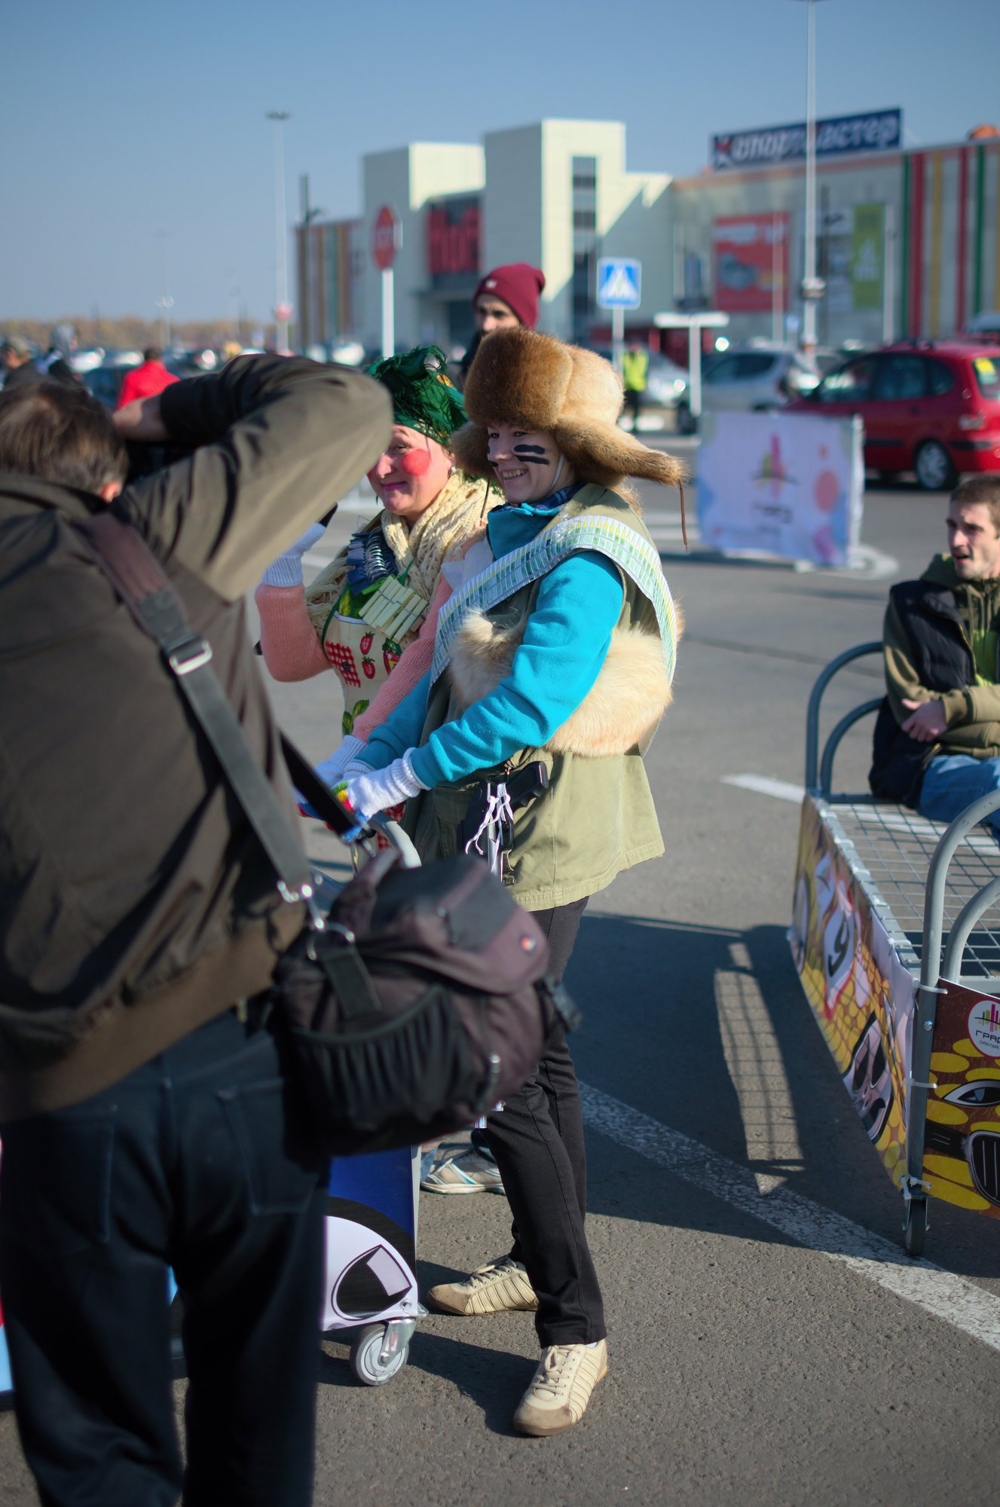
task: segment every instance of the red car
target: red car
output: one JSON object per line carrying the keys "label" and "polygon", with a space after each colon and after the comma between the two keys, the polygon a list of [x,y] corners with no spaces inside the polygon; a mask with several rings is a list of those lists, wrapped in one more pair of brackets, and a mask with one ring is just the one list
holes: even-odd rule
{"label": "red car", "polygon": [[1000,346],[956,339],[948,341],[908,341],[855,357],[828,373],[809,395],[791,401],[787,410],[845,416],[860,414],[865,425],[864,464],[888,479],[904,471],[914,471],[919,486],[928,490],[952,490],[960,473],[1000,471]]}

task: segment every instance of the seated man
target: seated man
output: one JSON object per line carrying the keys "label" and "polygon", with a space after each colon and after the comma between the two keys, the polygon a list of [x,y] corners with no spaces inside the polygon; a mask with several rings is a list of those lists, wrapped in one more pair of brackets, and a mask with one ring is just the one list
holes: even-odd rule
{"label": "seated man", "polygon": [[[891,589],[884,625],[884,649],[887,695],[876,724],[870,785],[875,796],[908,804],[928,818],[949,823],[977,798],[1000,787],[1000,670],[998,663],[998,629],[1000,625],[1000,475],[981,475],[960,485],[951,498],[946,521],[951,554],[936,555],[920,580],[899,583]],[[1000,811],[990,819],[1000,833]]]}

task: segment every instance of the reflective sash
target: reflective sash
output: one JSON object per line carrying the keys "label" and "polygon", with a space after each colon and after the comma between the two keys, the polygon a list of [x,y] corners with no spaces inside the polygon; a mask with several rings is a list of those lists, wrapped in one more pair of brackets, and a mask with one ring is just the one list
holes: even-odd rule
{"label": "reflective sash", "polygon": [[634,583],[651,604],[656,614],[668,679],[673,682],[678,634],[676,610],[661,568],[659,554],[654,545],[624,521],[596,514],[559,520],[545,529],[530,543],[497,560],[473,578],[444,605],[439,615],[431,673],[432,686],[450,663],[452,644],[465,617],[471,611],[486,612],[547,573],[572,554],[584,551],[597,551],[613,561]]}

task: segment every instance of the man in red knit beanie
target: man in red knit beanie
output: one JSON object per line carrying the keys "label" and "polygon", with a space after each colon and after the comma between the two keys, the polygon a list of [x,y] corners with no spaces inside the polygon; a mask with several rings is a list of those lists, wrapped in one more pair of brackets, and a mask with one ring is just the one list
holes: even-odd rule
{"label": "man in red knit beanie", "polygon": [[463,383],[483,337],[498,329],[520,326],[535,329],[538,324],[540,295],[545,286],[545,276],[541,270],[523,262],[500,265],[486,273],[475,290],[472,300],[476,323],[476,333],[461,362],[460,371]]}

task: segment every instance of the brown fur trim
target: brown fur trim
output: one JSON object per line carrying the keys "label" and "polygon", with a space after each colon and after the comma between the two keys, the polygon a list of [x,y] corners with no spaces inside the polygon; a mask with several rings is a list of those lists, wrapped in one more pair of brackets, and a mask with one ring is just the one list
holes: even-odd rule
{"label": "brown fur trim", "polygon": [[451,450],[457,466],[469,475],[489,479],[495,481],[496,474],[488,458],[488,437],[486,428],[472,423],[467,423],[453,433],[451,441]]}
{"label": "brown fur trim", "polygon": [[[658,637],[636,629],[615,629],[605,662],[589,694],[545,745],[553,752],[568,752],[583,756],[602,757],[625,753],[637,745],[644,747],[673,698]],[[496,624],[480,611],[467,614],[454,640],[449,671],[454,698],[461,712],[490,693],[509,674],[515,650],[522,639],[527,617],[512,625]]]}

